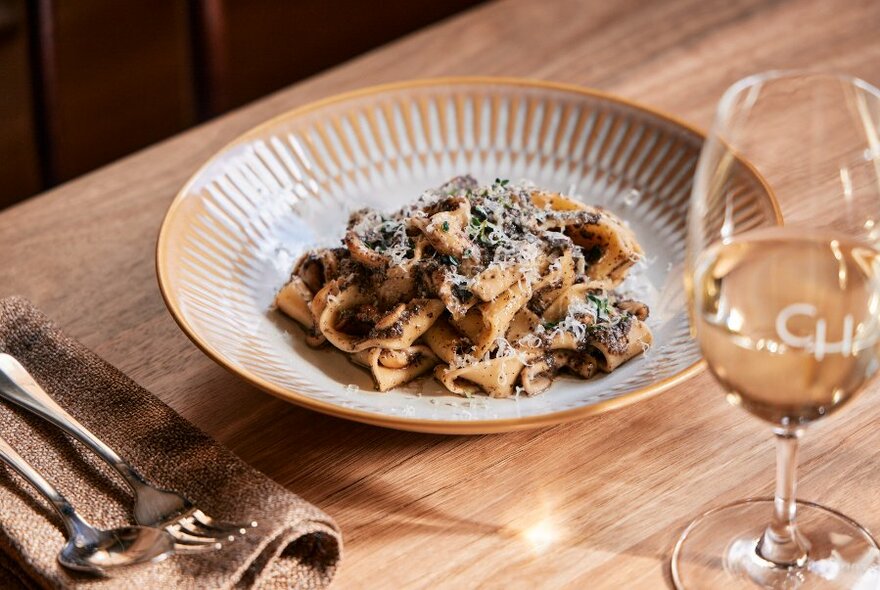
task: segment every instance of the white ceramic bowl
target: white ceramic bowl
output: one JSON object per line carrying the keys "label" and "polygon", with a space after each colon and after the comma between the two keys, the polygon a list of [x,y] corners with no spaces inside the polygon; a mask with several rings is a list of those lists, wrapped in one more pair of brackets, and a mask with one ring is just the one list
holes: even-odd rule
{"label": "white ceramic bowl", "polygon": [[[227,145],[199,170],[178,194],[162,226],[157,251],[158,280],[170,311],[189,337],[216,361],[266,391],[312,409],[368,423],[410,430],[446,433],[486,433],[540,426],[576,419],[657,394],[700,369],[699,349],[689,335],[681,275],[689,191],[703,136],[698,131],[672,117],[596,91],[550,83],[519,80],[467,78],[417,81],[366,89],[310,104],[269,121]],[[366,205],[392,211],[427,189],[466,172],[487,183],[497,178],[527,179],[544,188],[558,190],[612,210],[630,223],[646,253],[646,261],[631,284],[652,309],[649,323],[655,335],[654,348],[610,374],[587,381],[562,376],[544,395],[514,399],[461,398],[448,393],[429,378],[388,393],[373,392],[370,376],[339,351],[309,349],[299,326],[269,308],[275,292],[285,281],[297,256],[311,246],[337,244],[350,211]],[[740,217],[756,226],[777,223],[774,203],[759,180],[751,179],[741,197]]]}

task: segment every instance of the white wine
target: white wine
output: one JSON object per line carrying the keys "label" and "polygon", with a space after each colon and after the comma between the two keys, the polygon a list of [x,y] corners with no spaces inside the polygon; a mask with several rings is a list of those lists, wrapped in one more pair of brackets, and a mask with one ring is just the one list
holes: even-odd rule
{"label": "white wine", "polygon": [[716,245],[703,253],[695,264],[693,277],[694,317],[697,337],[710,370],[727,390],[729,401],[780,427],[787,428],[807,423],[830,413],[852,398],[877,370],[880,335],[880,259],[876,250],[841,235],[831,234],[804,236],[804,229],[775,228],[743,233],[728,243]]}

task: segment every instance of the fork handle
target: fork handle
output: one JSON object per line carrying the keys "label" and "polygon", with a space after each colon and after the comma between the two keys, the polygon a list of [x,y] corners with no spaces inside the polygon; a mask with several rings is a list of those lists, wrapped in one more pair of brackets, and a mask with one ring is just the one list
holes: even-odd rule
{"label": "fork handle", "polygon": [[11,355],[0,353],[0,398],[14,403],[40,416],[82,442],[117,471],[134,490],[146,483],[143,477],[111,448],[69,414],[49,396],[21,364]]}
{"label": "fork handle", "polygon": [[40,474],[37,470],[21,457],[7,441],[0,437],[0,460],[19,474],[46,498],[60,516],[71,537],[91,527],[78,515],[73,507],[65,497]]}

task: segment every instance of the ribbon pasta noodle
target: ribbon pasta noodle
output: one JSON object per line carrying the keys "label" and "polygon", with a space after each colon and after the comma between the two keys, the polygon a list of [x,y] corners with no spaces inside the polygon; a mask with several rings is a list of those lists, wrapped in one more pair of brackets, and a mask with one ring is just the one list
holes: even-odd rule
{"label": "ribbon pasta noodle", "polygon": [[452,393],[468,396],[481,392],[493,397],[508,397],[521,392],[531,395],[545,391],[562,370],[584,378],[611,371],[647,350],[654,338],[645,321],[650,313],[646,304],[621,297],[614,291],[643,253],[631,229],[609,212],[560,195],[501,180],[482,187],[470,176],[462,176],[422,195],[417,201],[389,215],[365,208],[351,215],[341,247],[310,250],[298,260],[288,281],[276,295],[275,307],[305,327],[310,346],[329,344],[351,355],[353,361],[370,371],[377,389],[384,392],[430,373]]}

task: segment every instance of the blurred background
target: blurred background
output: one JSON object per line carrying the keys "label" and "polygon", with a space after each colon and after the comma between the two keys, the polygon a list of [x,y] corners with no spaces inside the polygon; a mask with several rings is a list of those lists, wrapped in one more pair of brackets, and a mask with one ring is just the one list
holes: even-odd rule
{"label": "blurred background", "polygon": [[481,2],[472,0],[187,0],[0,0],[0,209],[30,196],[398,37]]}

